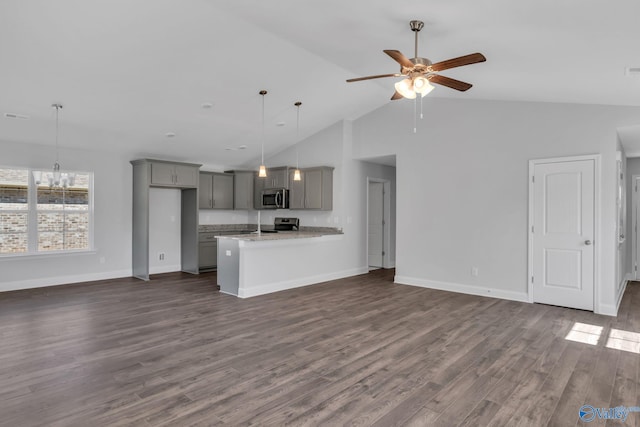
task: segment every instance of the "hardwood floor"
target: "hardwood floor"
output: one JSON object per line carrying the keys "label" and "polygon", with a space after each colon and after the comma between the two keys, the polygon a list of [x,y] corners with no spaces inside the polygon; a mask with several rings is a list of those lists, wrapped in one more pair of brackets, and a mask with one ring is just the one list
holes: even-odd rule
{"label": "hardwood floor", "polygon": [[[387,426],[578,425],[578,409],[584,404],[603,407],[639,406],[638,369],[640,354],[608,348],[607,344],[637,349],[640,333],[640,284],[629,284],[617,319],[577,310],[464,295],[392,284],[393,271],[376,270],[366,275],[244,300],[216,292],[215,273],[193,276],[179,273],[154,276],[151,282],[124,279],[0,294],[0,426],[159,426],[322,425]],[[625,423],[609,421],[610,425],[640,425],[640,413],[630,413]],[[604,425],[597,419],[588,425]]]}

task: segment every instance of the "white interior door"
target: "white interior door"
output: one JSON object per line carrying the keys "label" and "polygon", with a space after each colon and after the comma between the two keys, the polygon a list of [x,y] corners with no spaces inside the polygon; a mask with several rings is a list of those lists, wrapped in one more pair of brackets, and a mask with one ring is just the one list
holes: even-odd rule
{"label": "white interior door", "polygon": [[384,184],[381,182],[374,182],[370,181],[368,187],[368,265],[371,267],[383,267],[384,235]]}
{"label": "white interior door", "polygon": [[532,263],[533,301],[537,302],[588,310],[594,310],[594,258],[595,168],[595,160],[561,161],[535,164],[533,174],[533,228],[531,233],[533,254]]}

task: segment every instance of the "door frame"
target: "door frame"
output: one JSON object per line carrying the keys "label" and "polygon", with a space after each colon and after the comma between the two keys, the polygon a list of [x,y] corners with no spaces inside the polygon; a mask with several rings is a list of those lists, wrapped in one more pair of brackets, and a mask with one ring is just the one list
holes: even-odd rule
{"label": "door frame", "polygon": [[366,264],[369,265],[369,187],[371,182],[382,183],[384,192],[383,199],[383,218],[385,225],[383,232],[383,248],[384,254],[382,257],[382,268],[393,268],[390,257],[390,245],[391,235],[390,231],[391,225],[390,210],[391,204],[391,193],[390,195],[391,186],[390,180],[370,177],[367,177],[366,198],[366,223],[365,244]]}
{"label": "door frame", "polygon": [[536,159],[529,160],[528,187],[528,204],[529,208],[528,217],[528,226],[527,230],[528,238],[528,266],[527,270],[528,296],[528,302],[534,303],[534,285],[531,279],[533,276],[533,252],[534,234],[532,231],[534,220],[534,184],[533,179],[536,165],[550,163],[557,163],[588,160],[594,160],[594,253],[594,275],[593,279],[594,285],[594,313],[600,313],[600,273],[601,267],[600,263],[601,241],[600,219],[601,217],[601,155],[598,154]]}
{"label": "door frame", "polygon": [[[632,175],[631,179],[632,207],[632,225],[631,223],[632,231],[632,258],[631,260],[633,264],[632,274],[633,280],[638,280],[639,274],[635,267],[640,266],[638,262],[638,238],[639,236],[637,228],[639,210],[638,209],[638,203],[640,202],[640,198],[637,191],[635,191],[636,181],[640,179],[640,175]],[[629,218],[627,218],[627,229],[628,225]]]}

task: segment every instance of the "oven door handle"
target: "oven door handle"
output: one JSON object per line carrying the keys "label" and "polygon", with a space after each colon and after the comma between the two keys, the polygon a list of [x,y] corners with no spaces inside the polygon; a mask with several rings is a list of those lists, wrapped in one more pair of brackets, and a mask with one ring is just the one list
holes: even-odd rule
{"label": "oven door handle", "polygon": [[281,193],[279,192],[278,191],[275,195],[275,200],[276,208],[280,208],[281,207],[279,202],[278,200],[280,195],[281,197]]}

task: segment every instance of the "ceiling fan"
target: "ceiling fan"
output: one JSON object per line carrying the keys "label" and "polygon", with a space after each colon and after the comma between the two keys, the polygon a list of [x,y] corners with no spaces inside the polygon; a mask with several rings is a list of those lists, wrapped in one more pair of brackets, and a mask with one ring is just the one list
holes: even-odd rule
{"label": "ceiling fan", "polygon": [[434,88],[430,83],[446,86],[459,91],[465,91],[471,88],[471,84],[440,75],[438,72],[453,68],[486,61],[485,57],[480,53],[475,53],[435,63],[426,58],[418,57],[418,32],[423,28],[424,22],[417,20],[411,20],[410,27],[415,34],[415,54],[414,58],[409,59],[397,50],[384,50],[384,52],[401,65],[400,73],[384,74],[348,79],[347,82],[353,82],[388,77],[407,77],[394,85],[396,90],[391,100],[403,98],[414,99],[418,93],[424,96]]}

